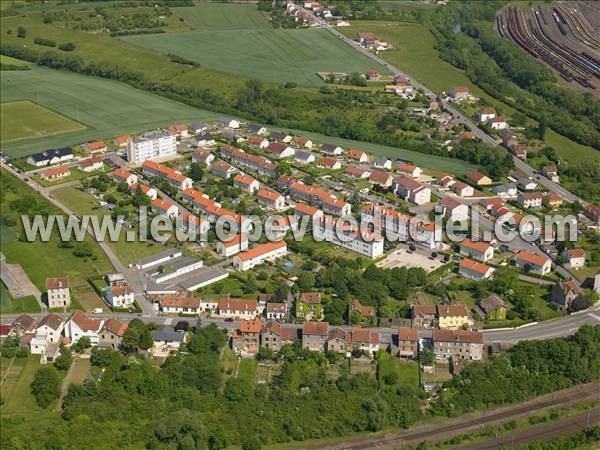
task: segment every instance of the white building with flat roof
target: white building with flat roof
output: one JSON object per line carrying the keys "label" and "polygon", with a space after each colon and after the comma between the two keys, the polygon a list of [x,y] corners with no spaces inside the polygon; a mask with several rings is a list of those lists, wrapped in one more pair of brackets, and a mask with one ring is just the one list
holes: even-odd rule
{"label": "white building with flat roof", "polygon": [[165,158],[176,155],[177,145],[176,135],[167,131],[152,131],[143,134],[130,140],[127,145],[127,159],[130,164],[140,164],[147,160],[156,160]]}

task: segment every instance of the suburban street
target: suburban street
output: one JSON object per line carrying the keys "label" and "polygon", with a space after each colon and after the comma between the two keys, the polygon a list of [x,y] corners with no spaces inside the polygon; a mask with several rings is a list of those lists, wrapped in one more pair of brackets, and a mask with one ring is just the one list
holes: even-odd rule
{"label": "suburban street", "polygon": [[[431,99],[437,98],[437,94],[415,79],[362,46],[357,42],[336,30],[334,26],[328,24],[310,11],[297,4],[297,6],[305,13],[313,17],[315,21],[322,28],[327,30],[369,58],[388,69],[392,74],[401,76]],[[482,141],[494,146],[500,145],[495,139],[486,133],[480,128],[468,117],[447,101],[443,100],[442,104],[455,118],[458,122],[467,125],[475,134]],[[587,203],[558,184],[544,177],[540,177],[537,182],[569,202],[578,201],[585,205]],[[520,170],[530,177],[536,178],[535,170],[525,162],[516,157],[513,157],[516,168]]]}

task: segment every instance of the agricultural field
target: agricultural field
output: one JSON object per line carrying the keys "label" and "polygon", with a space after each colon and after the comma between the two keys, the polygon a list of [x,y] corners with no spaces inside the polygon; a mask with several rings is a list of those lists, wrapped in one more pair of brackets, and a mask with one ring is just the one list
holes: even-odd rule
{"label": "agricultural field", "polygon": [[[136,89],[124,83],[33,66],[31,71],[17,71],[3,72],[1,80],[2,122],[3,151],[12,157],[20,157],[49,148],[67,146],[95,139],[109,138],[128,132],[140,132],[181,121],[198,121],[214,119],[218,115]],[[88,129],[81,129],[82,125],[77,125],[76,131],[65,134],[25,139],[5,143],[5,127],[16,123],[23,118],[24,112],[16,115],[14,109],[7,111],[5,120],[5,106],[20,103],[35,105],[30,102],[15,102],[15,100],[30,99],[42,106],[74,120],[73,124],[84,124]],[[53,117],[60,119],[59,115],[44,109]],[[28,121],[26,125],[20,125],[23,129],[34,124]],[[12,130],[9,136],[16,132]],[[44,86],[43,90],[37,87]]]}
{"label": "agricultural field", "polygon": [[325,30],[311,29],[276,29],[271,27],[254,5],[201,4],[192,8],[174,8],[175,12],[193,25],[195,31],[188,32],[125,36],[124,41],[167,54],[177,54],[212,69],[278,83],[293,82],[305,86],[318,86],[324,84],[315,72],[356,72],[363,73],[374,68],[385,74],[385,69],[360,54]]}
{"label": "agricultural field", "polygon": [[0,140],[3,144],[24,139],[51,136],[86,129],[84,126],[68,118],[47,109],[28,100],[8,102],[0,104]]}

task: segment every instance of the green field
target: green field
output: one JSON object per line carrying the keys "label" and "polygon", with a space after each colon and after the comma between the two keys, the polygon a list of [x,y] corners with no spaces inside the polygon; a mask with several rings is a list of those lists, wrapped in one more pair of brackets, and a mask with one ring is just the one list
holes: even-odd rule
{"label": "green field", "polygon": [[[218,115],[136,89],[126,84],[114,81],[33,66],[31,71],[20,71],[2,72],[0,96],[2,102],[6,102],[24,99],[31,99],[44,106],[88,126],[88,129],[63,135],[40,137],[13,142],[3,143],[2,147],[4,152],[14,157],[24,156],[50,147],[62,147],[96,139],[109,138],[128,132],[139,132],[181,121],[194,121],[211,120]],[[4,104],[2,114],[2,135],[4,140]],[[11,115],[7,121],[14,123],[19,118]]]}
{"label": "green field", "polygon": [[315,29],[273,29],[253,5],[202,4],[192,8],[175,8],[182,16],[194,26],[195,30],[190,32],[127,36],[122,38],[127,42],[168,54],[176,54],[194,61],[211,69],[279,83],[290,81],[306,86],[320,86],[323,82],[315,73],[329,71],[350,73],[355,72],[363,73],[373,69],[386,72],[384,68],[360,54],[325,30]]}
{"label": "green field", "polygon": [[3,283],[0,283],[0,313],[7,314],[25,312],[36,313],[41,311],[39,304],[34,296],[28,296],[14,299]]}
{"label": "green field", "polygon": [[31,138],[50,136],[85,129],[85,126],[47,109],[28,100],[1,103],[0,108],[0,142],[4,143]]}
{"label": "green field", "polygon": [[26,66],[30,64],[26,62],[18,59],[17,59],[4,55],[0,55],[0,64],[14,65],[19,66]]}

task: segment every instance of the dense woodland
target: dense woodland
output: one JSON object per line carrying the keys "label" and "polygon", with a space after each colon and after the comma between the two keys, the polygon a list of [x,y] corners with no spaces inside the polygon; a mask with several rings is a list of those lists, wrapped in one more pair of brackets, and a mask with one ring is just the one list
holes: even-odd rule
{"label": "dense woodland", "polygon": [[[454,416],[485,407],[524,400],[529,397],[600,378],[600,327],[584,326],[574,337],[538,342],[522,342],[511,349],[506,355],[495,358],[487,365],[473,363],[449,383],[429,410],[423,411],[420,398],[424,398],[424,393],[394,377],[370,377],[366,374],[350,375],[342,370],[338,379],[328,377],[325,370],[332,359],[326,355],[308,352],[293,346],[286,349],[281,372],[270,385],[257,385],[242,377],[226,379],[218,357],[225,342],[225,334],[214,325],[196,329],[187,345],[188,354],[170,356],[160,368],[136,354],[135,349],[148,347],[146,326],[137,320],[127,338],[123,354],[109,350],[93,350],[92,364],[106,369],[101,381],[90,379],[83,385],[70,385],[61,419],[45,423],[46,419],[34,420],[3,414],[1,442],[2,449],[39,448],[114,448],[116,443],[122,448],[220,449],[236,443],[246,449],[256,449],[268,444],[347,435],[352,433],[410,426],[430,416]],[[43,379],[52,380],[56,375],[44,372]],[[49,398],[43,397],[40,402],[45,405]],[[54,368],[41,371],[53,372]]]}

